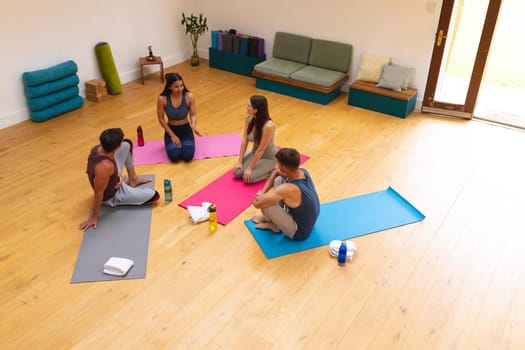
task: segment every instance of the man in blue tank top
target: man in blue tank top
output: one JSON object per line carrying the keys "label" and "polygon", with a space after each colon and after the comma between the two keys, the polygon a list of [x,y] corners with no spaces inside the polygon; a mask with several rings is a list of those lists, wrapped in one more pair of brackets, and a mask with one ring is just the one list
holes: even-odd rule
{"label": "man in blue tank top", "polygon": [[276,153],[277,165],[262,190],[257,192],[253,201],[254,208],[261,209],[262,215],[257,215],[251,219],[256,223],[256,227],[262,229],[269,229],[276,233],[282,232],[289,238],[293,240],[303,240],[308,238],[319,215],[320,209],[320,202],[313,182],[307,170],[299,167],[300,163],[300,155],[298,151],[292,148],[283,148]]}

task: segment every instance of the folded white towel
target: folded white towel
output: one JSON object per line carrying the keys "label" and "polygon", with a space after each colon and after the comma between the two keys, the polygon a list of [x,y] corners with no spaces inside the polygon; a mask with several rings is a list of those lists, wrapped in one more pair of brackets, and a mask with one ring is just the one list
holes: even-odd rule
{"label": "folded white towel", "polygon": [[[338,257],[339,252],[339,248],[341,244],[342,240],[334,240],[330,242],[329,247],[329,251],[330,255],[334,257]],[[346,241],[347,251],[346,260],[351,260],[352,259],[354,254],[357,249],[356,245],[354,241]]]}
{"label": "folded white towel", "polygon": [[202,202],[202,206],[187,206],[187,209],[189,213],[191,221],[195,224],[196,224],[200,222],[207,221],[209,218],[208,208],[213,203],[207,202]]}
{"label": "folded white towel", "polygon": [[125,258],[112,257],[104,264],[104,268],[103,272],[106,274],[118,276],[125,276],[134,264],[133,260]]}

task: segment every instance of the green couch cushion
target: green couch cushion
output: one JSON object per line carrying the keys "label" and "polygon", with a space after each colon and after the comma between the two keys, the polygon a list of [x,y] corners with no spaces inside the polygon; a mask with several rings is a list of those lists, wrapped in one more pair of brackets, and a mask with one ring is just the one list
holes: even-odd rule
{"label": "green couch cushion", "polygon": [[284,59],[306,64],[307,64],[310,53],[312,42],[312,38],[300,35],[281,32],[276,32],[273,47],[272,57]]}
{"label": "green couch cushion", "polygon": [[291,75],[291,79],[299,81],[324,87],[329,87],[347,75],[343,73],[338,71],[321,68],[313,66],[305,66],[305,67],[296,72]]}
{"label": "green couch cushion", "polygon": [[254,70],[263,73],[277,76],[286,78],[290,78],[291,74],[299,70],[305,66],[305,64],[283,59],[274,58],[262,62],[254,66]]}
{"label": "green couch cushion", "polygon": [[347,73],[350,66],[352,55],[352,45],[344,43],[337,42],[319,39],[313,39],[311,51],[309,58],[308,64],[314,66],[331,70],[335,70],[343,73]]}

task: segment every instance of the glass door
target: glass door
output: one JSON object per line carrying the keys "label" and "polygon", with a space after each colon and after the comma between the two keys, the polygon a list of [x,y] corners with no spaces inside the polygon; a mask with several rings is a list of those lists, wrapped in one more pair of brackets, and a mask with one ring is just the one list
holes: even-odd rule
{"label": "glass door", "polygon": [[525,35],[525,22],[522,17],[525,12],[525,0],[503,0],[499,13],[496,27],[476,104],[474,111],[474,118],[519,128],[525,129],[525,108],[523,104],[525,100],[525,45],[521,44]]}
{"label": "glass door", "polygon": [[427,83],[424,96],[422,111],[431,113],[468,118],[472,117],[483,74],[501,2],[501,0],[443,0],[442,6]]}

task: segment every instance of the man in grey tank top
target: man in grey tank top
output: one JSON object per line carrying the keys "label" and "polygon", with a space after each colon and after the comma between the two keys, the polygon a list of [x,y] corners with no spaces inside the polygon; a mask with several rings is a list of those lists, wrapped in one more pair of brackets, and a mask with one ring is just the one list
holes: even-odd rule
{"label": "man in grey tank top", "polygon": [[300,155],[298,151],[292,148],[283,148],[276,153],[277,165],[262,190],[257,192],[253,201],[254,208],[261,209],[262,215],[257,215],[252,218],[258,228],[271,230],[276,233],[282,232],[289,238],[293,240],[303,240],[309,237],[320,212],[320,204],[317,192],[309,172],[305,169],[300,167]]}

